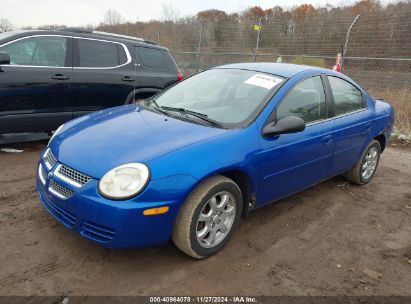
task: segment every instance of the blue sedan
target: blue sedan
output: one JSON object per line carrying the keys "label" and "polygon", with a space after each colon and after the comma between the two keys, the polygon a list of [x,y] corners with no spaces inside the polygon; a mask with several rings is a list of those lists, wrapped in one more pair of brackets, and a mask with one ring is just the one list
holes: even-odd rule
{"label": "blue sedan", "polygon": [[314,67],[276,63],[245,63],[221,66],[200,73],[150,98],[131,105],[108,109],[78,118],[63,125],[53,135],[38,164],[37,187],[40,199],[46,209],[62,224],[85,237],[108,247],[140,247],[161,244],[171,239],[177,247],[190,256],[200,259],[213,255],[224,247],[231,238],[241,218],[253,210],[307,188],[337,175],[344,174],[350,182],[360,185],[369,183],[376,172],[381,153],[389,141],[394,121],[393,108],[385,101],[372,99],[357,83],[340,73]]}

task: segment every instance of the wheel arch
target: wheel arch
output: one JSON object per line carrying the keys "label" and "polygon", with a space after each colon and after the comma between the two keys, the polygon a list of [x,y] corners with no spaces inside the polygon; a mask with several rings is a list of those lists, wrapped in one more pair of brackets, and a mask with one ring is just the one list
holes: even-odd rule
{"label": "wheel arch", "polygon": [[203,177],[198,179],[197,181],[189,190],[186,198],[202,183],[213,176],[220,175],[224,176],[232,180],[237,184],[240,189],[243,199],[243,209],[241,214],[242,218],[245,218],[250,210],[255,207],[256,203],[256,194],[255,185],[252,181],[252,177],[244,169],[238,168],[224,168],[219,170],[211,172]]}
{"label": "wheel arch", "polygon": [[194,188],[204,181],[213,176],[217,175],[221,175],[231,179],[237,184],[241,191],[243,199],[243,204],[242,217],[245,218],[251,208],[255,207],[255,200],[256,202],[255,196],[254,183],[253,185],[251,177],[245,170],[238,168],[225,168],[220,170],[219,170],[209,174],[198,181],[198,184]]}
{"label": "wheel arch", "polygon": [[386,146],[386,137],[384,133],[381,133],[381,134],[375,137],[374,140],[377,140],[379,143],[381,148],[381,152],[383,152]]}
{"label": "wheel arch", "polygon": [[131,90],[131,91],[128,95],[125,101],[125,104],[130,104],[133,102],[134,96],[138,97],[137,96],[142,98],[142,99],[150,97],[160,92],[161,90],[162,89],[154,88],[136,88],[138,89]]}
{"label": "wheel arch", "polygon": [[244,218],[248,215],[249,210],[255,206],[255,196],[252,185],[250,176],[246,172],[242,170],[237,169],[227,170],[217,173],[231,179],[237,184],[241,191],[243,199],[243,204],[242,217]]}

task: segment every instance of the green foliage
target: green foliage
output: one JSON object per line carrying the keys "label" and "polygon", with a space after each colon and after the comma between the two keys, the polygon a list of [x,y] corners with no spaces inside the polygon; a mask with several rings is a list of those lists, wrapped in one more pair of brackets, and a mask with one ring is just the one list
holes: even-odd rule
{"label": "green foliage", "polygon": [[321,58],[317,58],[307,57],[303,55],[297,55],[299,56],[295,56],[291,61],[291,63],[295,64],[299,64],[312,66],[323,67],[323,68],[327,67],[325,60]]}

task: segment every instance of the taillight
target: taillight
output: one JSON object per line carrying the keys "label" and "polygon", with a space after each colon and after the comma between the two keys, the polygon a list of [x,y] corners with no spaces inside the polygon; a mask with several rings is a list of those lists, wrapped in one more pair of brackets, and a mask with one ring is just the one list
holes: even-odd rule
{"label": "taillight", "polygon": [[180,81],[184,80],[184,76],[180,71],[177,76],[179,81]]}

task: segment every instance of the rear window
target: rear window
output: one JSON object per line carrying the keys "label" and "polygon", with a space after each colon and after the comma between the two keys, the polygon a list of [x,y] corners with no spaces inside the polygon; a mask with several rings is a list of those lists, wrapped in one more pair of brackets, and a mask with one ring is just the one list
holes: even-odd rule
{"label": "rear window", "polygon": [[348,82],[342,79],[332,76],[328,76],[328,78],[332,91],[334,101],[335,111],[335,115],[340,115],[351,112],[359,110],[365,107],[363,99],[362,94],[357,88]]}
{"label": "rear window", "polygon": [[78,59],[75,65],[82,67],[113,67],[121,65],[127,63],[127,56],[123,47],[123,46],[117,43],[107,42],[95,40],[82,39],[78,39]]}
{"label": "rear window", "polygon": [[176,70],[176,66],[173,60],[168,52],[164,50],[144,47],[136,47],[137,54],[141,61],[144,66],[148,68],[161,69]]}

